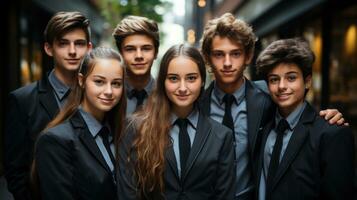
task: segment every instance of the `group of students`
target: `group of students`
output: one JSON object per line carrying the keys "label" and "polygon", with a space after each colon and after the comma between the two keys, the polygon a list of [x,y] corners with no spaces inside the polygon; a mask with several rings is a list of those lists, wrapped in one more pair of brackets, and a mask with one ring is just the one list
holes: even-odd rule
{"label": "group of students", "polygon": [[[40,80],[10,93],[5,135],[5,176],[8,182],[8,187],[15,199],[117,199],[121,200],[140,199],[232,199],[240,200],[327,199],[354,199],[354,140],[350,128],[344,124],[343,115],[334,109],[323,110],[318,114],[304,98],[311,85],[312,67],[314,55],[306,42],[299,39],[284,39],[273,42],[257,58],[256,67],[264,77],[268,87],[268,93],[264,81],[252,82],[244,77],[243,72],[252,61],[256,38],[251,27],[243,21],[228,13],[209,21],[204,29],[201,50],[184,44],[173,45],[162,57],[156,81],[150,74],[151,67],[158,54],[159,32],[156,22],[144,17],[129,16],[120,21],[113,33],[118,50],[102,47],[91,48],[89,22],[80,12],[59,12],[52,17],[45,30],[45,52],[54,59],[54,69]],[[205,90],[206,66],[213,72],[215,80]]]}

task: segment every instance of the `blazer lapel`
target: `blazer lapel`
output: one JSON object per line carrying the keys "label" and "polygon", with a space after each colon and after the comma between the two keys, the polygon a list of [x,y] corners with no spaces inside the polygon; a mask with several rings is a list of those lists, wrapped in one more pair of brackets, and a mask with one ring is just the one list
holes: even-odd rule
{"label": "blazer lapel", "polygon": [[80,115],[81,114],[77,111],[70,120],[72,124],[72,126],[78,130],[79,136],[80,139],[87,148],[88,150],[97,160],[108,172],[112,173],[105,160],[96,143],[94,138],[93,137],[90,133],[84,121]]}
{"label": "blazer lapel", "polygon": [[39,99],[40,103],[46,111],[52,120],[52,118],[54,118],[57,113],[58,113],[59,109],[57,102],[54,95],[53,90],[48,81],[48,77],[46,76],[38,82]]}
{"label": "blazer lapel", "polygon": [[251,159],[253,155],[256,143],[258,131],[260,127],[259,126],[262,119],[262,117],[264,110],[265,105],[264,105],[266,102],[262,92],[254,88],[249,80],[246,79],[246,94],[247,116],[247,120],[248,138],[250,149]]}
{"label": "blazer lapel", "polygon": [[173,147],[174,146],[170,145],[166,153],[166,158],[168,162],[168,163],[175,175],[178,180],[180,179],[178,173],[177,164],[174,152]]}
{"label": "blazer lapel", "polygon": [[190,152],[189,156],[187,160],[186,169],[185,169],[183,174],[181,174],[182,180],[184,180],[187,175],[192,168],[194,163],[197,158],[207,139],[211,132],[211,127],[209,122],[205,119],[203,115],[200,114],[197,127],[195,138]]}
{"label": "blazer lapel", "polygon": [[277,184],[293,161],[303,145],[309,133],[308,129],[305,125],[314,121],[316,114],[312,107],[308,104],[307,104],[300,119],[300,121],[295,128],[292,134],[291,138],[289,142],[286,150],[284,154],[273,182],[272,189],[272,191]]}
{"label": "blazer lapel", "polygon": [[206,89],[202,95],[199,100],[199,104],[200,112],[205,115],[209,117],[210,115],[210,111],[211,95],[214,86],[214,82],[211,82],[210,86]]}

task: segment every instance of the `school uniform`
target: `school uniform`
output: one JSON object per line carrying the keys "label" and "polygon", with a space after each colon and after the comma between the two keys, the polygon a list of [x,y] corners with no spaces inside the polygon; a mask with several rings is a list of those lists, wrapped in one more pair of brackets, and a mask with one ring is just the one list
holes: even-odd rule
{"label": "school uniform", "polygon": [[[182,163],[179,139],[181,133],[178,126],[175,122],[177,117],[171,117],[172,127],[169,134],[170,135],[171,143],[166,152],[165,157],[165,165],[164,180],[165,184],[164,199],[174,200],[178,199],[187,200],[185,199],[206,200],[233,199],[235,187],[234,179],[235,175],[233,139],[232,134],[229,129],[210,119],[201,114],[197,110],[188,115],[187,130],[190,140],[191,148],[185,165],[182,167]],[[133,175],[134,166],[126,161],[130,152],[130,156],[135,159],[135,152],[130,151],[133,142],[135,138],[136,132],[133,124],[130,125],[120,147],[119,166],[117,175],[118,183],[118,195],[119,199],[131,200],[138,199],[135,178]],[[150,194],[149,199],[163,199],[159,194]]]}
{"label": "school uniform", "polygon": [[42,79],[31,84],[20,88],[10,93],[9,95],[4,135],[4,174],[8,184],[8,188],[16,200],[26,200],[31,199],[30,190],[30,168],[33,156],[33,147],[38,135],[55,116],[58,112],[60,107],[64,105],[68,96],[70,89],[59,81],[54,75],[53,70],[48,76],[44,76]]}
{"label": "school uniform", "polygon": [[332,125],[329,125],[327,121],[320,117],[317,112],[313,109],[309,103],[305,102],[296,108],[286,119],[288,123],[287,129],[282,132],[281,149],[280,153],[276,153],[278,164],[273,176],[270,175],[273,161],[273,152],[279,133],[277,126],[283,118],[277,113],[275,117],[266,126],[263,131],[262,147],[260,154],[255,161],[256,163],[257,184],[259,184],[259,188],[257,196],[259,200],[283,200],[287,199],[291,200],[342,199],[353,199],[354,185],[353,181],[354,175],[354,141],[352,133],[349,127]]}
{"label": "school uniform", "polygon": [[131,85],[130,85],[128,81],[125,81],[125,88],[127,100],[127,105],[126,112],[127,116],[128,116],[134,112],[141,106],[145,103],[148,97],[151,93],[153,90],[155,86],[155,79],[152,77],[150,77],[150,79],[147,85],[141,90],[137,90]]}
{"label": "school uniform", "polygon": [[98,200],[104,199],[109,200],[117,199],[116,194],[116,182],[114,174],[114,162],[110,158],[110,154],[114,154],[113,137],[109,135],[107,142],[111,146],[105,149],[105,140],[101,133],[105,125],[101,125],[94,117],[84,111],[80,108],[74,115],[62,123],[47,130],[39,136],[36,146],[35,158],[36,168],[38,175],[39,192],[42,200],[47,200],[64,199],[69,200],[73,199]]}
{"label": "school uniform", "polygon": [[[259,153],[259,146],[261,139],[261,135],[259,132],[272,115],[272,103],[269,95],[260,88],[257,84],[246,79],[245,78],[242,86],[233,93],[234,101],[231,106],[230,112],[231,112],[233,123],[234,139],[236,174],[236,183],[235,200],[248,200],[253,199],[255,187],[253,173],[252,159]],[[200,100],[201,109],[205,115],[220,123],[223,123],[225,116],[226,103],[224,101],[226,94],[218,88],[216,83],[214,80],[207,89]]]}

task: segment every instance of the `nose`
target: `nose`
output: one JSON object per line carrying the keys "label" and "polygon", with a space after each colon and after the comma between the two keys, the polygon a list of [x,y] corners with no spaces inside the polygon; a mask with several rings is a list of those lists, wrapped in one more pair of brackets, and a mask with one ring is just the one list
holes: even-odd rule
{"label": "nose", "polygon": [[76,50],[75,45],[74,43],[70,43],[69,50],[69,54],[71,55],[75,55],[76,54]]}
{"label": "nose", "polygon": [[182,93],[186,92],[187,88],[186,82],[184,79],[180,81],[179,90],[179,92],[183,92]]}
{"label": "nose", "polygon": [[142,54],[141,49],[137,49],[136,52],[136,58],[142,58]]}
{"label": "nose", "polygon": [[225,55],[224,62],[224,66],[231,66],[232,65],[231,62],[230,55],[228,53]]}
{"label": "nose", "polygon": [[282,78],[283,79],[280,79],[278,87],[280,88],[278,89],[285,89],[286,87],[286,80]]}
{"label": "nose", "polygon": [[112,95],[112,91],[113,93],[112,88],[112,87],[111,83],[107,83],[109,84],[106,84],[104,91],[104,94],[108,96]]}

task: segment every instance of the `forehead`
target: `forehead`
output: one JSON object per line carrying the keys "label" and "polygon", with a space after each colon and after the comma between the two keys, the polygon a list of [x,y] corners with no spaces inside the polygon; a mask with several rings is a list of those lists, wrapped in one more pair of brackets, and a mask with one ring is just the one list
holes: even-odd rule
{"label": "forehead", "polygon": [[282,74],[291,73],[296,73],[300,75],[301,74],[302,76],[302,70],[294,63],[281,63],[272,68],[272,70],[267,74],[270,75]]}
{"label": "forehead", "polygon": [[232,40],[227,37],[218,36],[214,36],[212,40],[211,50],[214,51],[226,51],[239,50],[243,50],[243,46],[240,43],[232,41]]}
{"label": "forehead", "polygon": [[130,35],[124,38],[123,43],[122,41],[122,46],[139,46],[150,45],[154,45],[154,40],[150,37],[144,34],[133,34],[135,35]]}
{"label": "forehead", "polygon": [[96,59],[92,70],[90,74],[93,75],[97,75],[99,74],[111,77],[116,76],[122,76],[123,70],[123,68],[118,60],[114,59]]}
{"label": "forehead", "polygon": [[193,73],[199,73],[199,69],[197,64],[191,59],[187,57],[183,56],[180,56],[173,59],[169,62],[168,70],[167,74],[171,73],[186,74]]}
{"label": "forehead", "polygon": [[58,40],[85,40],[87,39],[86,34],[84,30],[79,28],[75,28],[77,29],[74,29],[67,31],[61,35],[61,36],[56,39]]}

